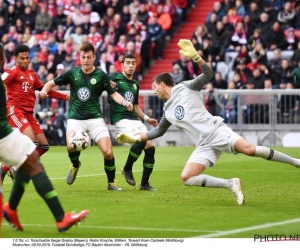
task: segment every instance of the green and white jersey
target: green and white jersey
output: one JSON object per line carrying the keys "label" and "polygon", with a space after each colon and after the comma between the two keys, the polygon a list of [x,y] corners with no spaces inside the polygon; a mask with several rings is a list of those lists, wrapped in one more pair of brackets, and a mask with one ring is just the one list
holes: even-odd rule
{"label": "green and white jersey", "polygon": [[[116,90],[126,101],[130,102],[134,105],[138,105],[139,93],[139,83],[135,80],[130,80],[125,77],[122,73],[114,73],[110,75],[109,76],[110,80],[114,81],[116,84]],[[123,119],[135,120],[139,120],[139,119],[134,111],[128,111],[126,107],[118,104],[110,97],[109,96],[110,108],[110,120],[111,124],[114,124],[119,121]]]}
{"label": "green and white jersey", "polygon": [[108,75],[100,69],[96,68],[93,72],[89,74],[85,74],[80,67],[76,67],[69,70],[60,76],[54,79],[55,84],[60,86],[70,84],[70,106],[67,118],[68,119],[84,120],[97,118],[101,118],[103,117],[99,100],[99,98],[105,90],[109,96],[117,91],[111,87]]}
{"label": "green and white jersey", "polygon": [[11,127],[8,123],[7,119],[6,102],[6,96],[5,91],[4,84],[0,76],[0,139],[2,139],[7,136],[13,131]]}

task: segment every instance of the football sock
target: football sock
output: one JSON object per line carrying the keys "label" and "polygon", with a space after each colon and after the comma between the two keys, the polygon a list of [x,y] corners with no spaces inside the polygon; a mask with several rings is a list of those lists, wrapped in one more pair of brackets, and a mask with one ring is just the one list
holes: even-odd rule
{"label": "football sock", "polygon": [[2,167],[1,167],[3,171],[8,172],[10,168],[9,166],[3,164]]}
{"label": "football sock", "polygon": [[210,187],[227,188],[231,188],[232,186],[232,180],[223,179],[203,174],[200,174],[200,175],[189,178],[188,180],[184,182],[185,185],[192,186]]}
{"label": "football sock", "polygon": [[48,145],[50,144],[41,145],[37,144],[39,145],[37,146],[36,150],[41,157],[43,154],[44,154],[48,151],[50,146]]}
{"label": "football sock", "polygon": [[44,200],[48,206],[54,216],[56,221],[59,222],[63,219],[64,215],[64,211],[61,205],[56,192],[53,187],[48,177],[45,172],[42,172],[32,177],[32,180],[36,190],[38,193]]}
{"label": "football sock", "polygon": [[16,210],[19,203],[30,180],[30,175],[25,171],[21,168],[20,168],[16,171],[15,180],[15,181],[13,185],[9,200],[10,206],[10,207],[12,210]]}
{"label": "football sock", "polygon": [[106,173],[108,181],[108,183],[113,183],[115,179],[116,166],[115,165],[115,159],[114,157],[111,159],[104,159],[104,169]]}
{"label": "football sock", "polygon": [[81,152],[77,151],[72,152],[68,151],[68,155],[70,160],[71,161],[74,168],[78,168],[80,165],[79,159],[80,153]]}
{"label": "football sock", "polygon": [[260,157],[264,159],[274,161],[286,163],[293,165],[298,167],[300,164],[299,160],[291,157],[285,154],[275,150],[271,149],[267,147],[261,146],[256,146],[256,150],[255,155],[256,157]]}
{"label": "football sock", "polygon": [[10,168],[10,167],[7,166],[3,164],[1,166],[1,172],[0,170],[1,176],[0,176],[2,183],[6,175]]}
{"label": "football sock", "polygon": [[130,149],[128,157],[125,165],[124,168],[125,171],[132,171],[133,164],[134,164],[141,154],[147,142],[148,141],[142,141],[144,142],[139,142],[132,145]]}
{"label": "football sock", "polygon": [[143,172],[142,176],[141,185],[144,185],[149,183],[149,179],[151,174],[153,170],[155,159],[154,160],[155,151],[155,147],[153,146],[149,148],[144,150],[145,154],[143,162]]}

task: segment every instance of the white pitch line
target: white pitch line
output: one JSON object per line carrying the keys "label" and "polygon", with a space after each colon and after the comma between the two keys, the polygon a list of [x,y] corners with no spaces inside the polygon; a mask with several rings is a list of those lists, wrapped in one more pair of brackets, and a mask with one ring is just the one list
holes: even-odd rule
{"label": "white pitch line", "polygon": [[[149,231],[164,231],[183,232],[200,232],[198,233],[205,232],[217,232],[219,231],[207,230],[185,229],[165,228],[148,228],[130,227],[126,227],[106,226],[95,226],[81,225],[78,227],[82,228],[97,229],[113,229],[122,230]],[[22,222],[22,226],[35,227],[55,227],[55,225],[53,224],[23,224]],[[3,226],[11,226],[7,223],[3,223]]]}
{"label": "white pitch line", "polygon": [[196,238],[210,238],[223,236],[235,234],[260,229],[268,228],[276,226],[286,225],[289,224],[296,223],[300,222],[300,218],[294,218],[296,219],[287,220],[279,222],[268,223],[254,226],[250,227],[242,228],[231,230],[223,231],[210,234],[202,235],[195,237]]}

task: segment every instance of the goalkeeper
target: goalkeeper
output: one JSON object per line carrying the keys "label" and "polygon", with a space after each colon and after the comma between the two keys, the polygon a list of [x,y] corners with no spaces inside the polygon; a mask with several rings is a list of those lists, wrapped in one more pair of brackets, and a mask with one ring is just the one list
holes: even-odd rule
{"label": "goalkeeper", "polygon": [[116,140],[120,143],[134,143],[142,141],[155,139],[163,135],[172,124],[186,133],[196,146],[195,149],[189,158],[181,174],[181,179],[184,184],[190,186],[225,188],[231,190],[235,196],[239,205],[244,204],[244,196],[241,187],[241,180],[238,178],[227,179],[217,178],[209,175],[201,174],[205,169],[212,166],[216,163],[222,152],[242,153],[249,156],[259,157],[268,160],[286,163],[290,164],[296,167],[300,167],[300,160],[266,147],[262,146],[255,146],[234,132],[224,123],[222,118],[217,116],[212,116],[206,109],[201,98],[200,92],[213,76],[214,72],[198,54],[194,48],[190,40],[185,40],[181,39],[177,45],[182,49],[178,52],[184,56],[193,60],[201,67],[202,73],[194,79],[189,81],[184,81],[175,86],[173,79],[168,73],[161,73],[154,78],[153,87],[155,94],[162,100],[168,100],[164,107],[164,114],[157,127],[152,129],[146,133],[133,136],[123,132],[117,135]]}

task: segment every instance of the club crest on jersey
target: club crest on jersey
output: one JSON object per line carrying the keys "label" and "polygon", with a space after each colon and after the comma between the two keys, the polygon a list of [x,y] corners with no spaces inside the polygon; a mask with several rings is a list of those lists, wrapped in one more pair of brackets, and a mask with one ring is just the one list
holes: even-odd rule
{"label": "club crest on jersey", "polygon": [[28,121],[26,118],[23,118],[22,120],[22,124],[23,122],[24,124],[29,122]]}
{"label": "club crest on jersey", "polygon": [[77,95],[80,100],[84,102],[88,100],[89,99],[91,94],[90,95],[90,90],[88,88],[84,87],[80,88],[77,92]]}
{"label": "club crest on jersey", "polygon": [[182,120],[184,118],[185,112],[183,107],[181,106],[177,106],[175,109],[175,116],[178,120]]}
{"label": "club crest on jersey", "polygon": [[94,85],[95,83],[96,85],[96,79],[94,78],[93,77],[90,81],[90,83]]}
{"label": "club crest on jersey", "polygon": [[24,89],[24,92],[28,92],[28,89],[32,88],[31,87],[29,82],[23,82],[22,85],[22,89]]}
{"label": "club crest on jersey", "polygon": [[33,78],[31,74],[29,77],[31,78],[29,79],[33,81]]}
{"label": "club crest on jersey", "polygon": [[126,93],[125,91],[124,98],[125,100],[129,102],[133,103],[134,99],[134,94],[131,92],[127,91]]}
{"label": "club crest on jersey", "polygon": [[134,89],[138,89],[137,88],[136,84],[133,84]]}

